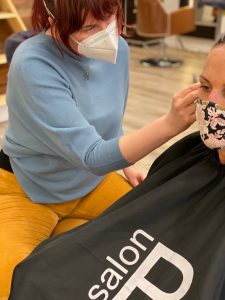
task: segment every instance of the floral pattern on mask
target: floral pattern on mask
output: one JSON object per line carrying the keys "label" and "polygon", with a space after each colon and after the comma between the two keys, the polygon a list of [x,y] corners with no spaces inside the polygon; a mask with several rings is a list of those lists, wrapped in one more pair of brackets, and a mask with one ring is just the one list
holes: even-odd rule
{"label": "floral pattern on mask", "polygon": [[220,149],[225,148],[225,108],[213,102],[209,101],[204,101],[198,98],[197,103],[196,110],[196,117],[199,127],[201,138],[204,143],[208,147],[212,149]]}

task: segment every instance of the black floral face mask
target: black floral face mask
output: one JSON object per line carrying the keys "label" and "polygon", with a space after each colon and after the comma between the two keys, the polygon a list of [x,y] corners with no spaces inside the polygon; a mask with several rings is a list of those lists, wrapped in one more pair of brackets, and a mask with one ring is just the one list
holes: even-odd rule
{"label": "black floral face mask", "polygon": [[215,103],[210,101],[206,101],[198,99],[196,103],[196,118],[199,125],[200,134],[202,140],[206,146],[212,149],[220,149],[225,148],[225,107],[219,105]]}

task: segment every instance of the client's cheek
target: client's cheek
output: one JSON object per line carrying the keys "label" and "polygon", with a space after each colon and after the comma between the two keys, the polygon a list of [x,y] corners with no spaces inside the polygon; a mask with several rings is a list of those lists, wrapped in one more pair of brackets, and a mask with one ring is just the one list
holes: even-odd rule
{"label": "client's cheek", "polygon": [[212,91],[209,96],[208,99],[208,101],[215,103],[222,106],[225,106],[225,100],[223,95],[218,91]]}

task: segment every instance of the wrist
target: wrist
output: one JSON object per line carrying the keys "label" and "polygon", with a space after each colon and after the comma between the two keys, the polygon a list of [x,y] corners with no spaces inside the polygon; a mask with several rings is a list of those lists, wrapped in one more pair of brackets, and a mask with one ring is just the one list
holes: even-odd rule
{"label": "wrist", "polygon": [[160,126],[163,130],[166,135],[167,138],[172,138],[181,132],[182,132],[182,130],[179,125],[180,124],[176,124],[173,117],[169,113],[161,117],[161,124]]}

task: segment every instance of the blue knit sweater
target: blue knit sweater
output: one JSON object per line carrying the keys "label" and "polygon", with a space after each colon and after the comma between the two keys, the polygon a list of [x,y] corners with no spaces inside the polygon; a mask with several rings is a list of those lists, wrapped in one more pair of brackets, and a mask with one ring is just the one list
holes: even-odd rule
{"label": "blue knit sweater", "polygon": [[10,66],[7,91],[7,100],[9,111],[9,123],[3,143],[3,150],[9,157],[14,172],[21,186],[33,202],[44,203],[58,203],[75,199],[84,196],[97,186],[108,172],[126,167],[128,163],[121,154],[118,143],[119,138],[122,134],[122,121],[126,103],[128,86],[129,50],[125,41],[120,37],[117,61],[115,65],[107,62],[76,56],[63,46],[63,56],[56,47],[51,37],[42,33],[25,41],[17,48]]}

